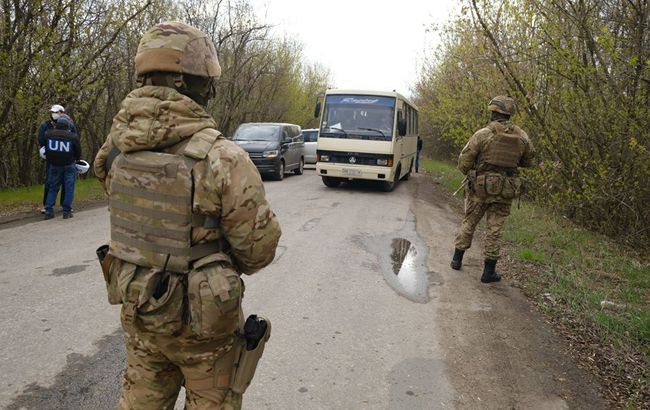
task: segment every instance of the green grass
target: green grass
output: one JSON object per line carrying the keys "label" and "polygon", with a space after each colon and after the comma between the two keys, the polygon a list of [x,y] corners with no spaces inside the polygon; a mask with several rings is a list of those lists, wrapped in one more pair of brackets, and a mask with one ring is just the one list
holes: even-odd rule
{"label": "green grass", "polygon": [[[0,209],[22,208],[29,207],[41,207],[43,198],[43,185],[34,185],[34,186],[10,189],[0,191]],[[104,197],[104,192],[99,182],[93,178],[84,178],[76,181],[74,200],[80,201],[100,199]]]}
{"label": "green grass", "polygon": [[539,262],[544,262],[546,259],[544,252],[534,251],[536,250],[526,248],[522,248],[517,251],[517,257],[521,259],[526,261]]}
{"label": "green grass", "polygon": [[[593,325],[602,343],[617,346],[622,350],[630,348],[645,355],[646,360],[650,360],[650,278],[649,255],[638,255],[632,250],[616,243],[605,237],[578,226],[567,219],[548,210],[530,203],[523,201],[513,203],[512,211],[503,232],[503,239],[513,250],[509,252],[522,274],[523,288],[534,298],[547,293],[552,295],[555,305],[543,309],[559,318],[569,316]],[[462,176],[452,164],[425,159],[422,163],[424,169],[429,172],[451,192],[456,191],[462,180]],[[528,274],[525,264],[535,263],[538,267]],[[601,307],[602,300],[615,303],[614,307]]]}
{"label": "green grass", "polygon": [[421,165],[424,170],[430,173],[435,177],[439,179],[442,184],[448,191],[453,192],[459,188],[465,177],[455,168],[455,166],[445,162],[423,159],[425,160],[421,160]]}
{"label": "green grass", "polygon": [[[640,261],[641,256],[603,236],[574,225],[569,221],[548,211],[527,203],[519,208],[515,206],[504,230],[503,239],[515,244],[515,257],[521,260],[541,263],[546,268],[540,270],[542,274],[528,277],[528,286],[532,289],[553,294],[560,303],[571,308],[573,313],[594,323],[604,336],[611,337],[615,342],[643,349],[646,356],[650,355],[647,342],[650,338],[650,267]],[[617,304],[615,308],[602,308],[601,301],[609,301]],[[523,243],[519,240],[522,236],[534,238],[534,242]]]}

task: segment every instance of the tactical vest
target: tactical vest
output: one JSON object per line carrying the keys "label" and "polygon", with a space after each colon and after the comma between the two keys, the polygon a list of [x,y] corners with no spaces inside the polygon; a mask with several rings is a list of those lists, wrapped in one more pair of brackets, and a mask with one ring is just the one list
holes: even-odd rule
{"label": "tactical vest", "polygon": [[479,165],[483,163],[505,168],[516,168],[519,164],[520,160],[524,153],[526,148],[523,137],[516,128],[506,126],[496,121],[492,121],[487,127],[492,131],[492,135],[488,140],[484,149],[479,158]]}
{"label": "tactical vest", "polygon": [[111,221],[110,253],[116,257],[140,266],[152,267],[180,273],[189,271],[192,262],[205,256],[221,251],[220,242],[210,242],[192,245],[192,228],[206,226],[206,216],[193,213],[194,181],[191,168],[198,162],[205,159],[209,151],[221,134],[213,129],[205,129],[194,135],[179,154],[150,151],[141,151],[117,154],[111,166],[110,197],[109,202]]}
{"label": "tactical vest", "polygon": [[49,164],[60,166],[71,165],[77,159],[79,142],[76,134],[69,130],[65,129],[57,129],[53,128],[46,131],[45,136],[46,159]]}

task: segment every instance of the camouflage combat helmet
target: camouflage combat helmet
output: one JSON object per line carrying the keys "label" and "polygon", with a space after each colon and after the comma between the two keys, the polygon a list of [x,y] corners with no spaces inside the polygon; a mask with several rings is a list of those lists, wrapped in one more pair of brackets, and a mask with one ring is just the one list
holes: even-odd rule
{"label": "camouflage combat helmet", "polygon": [[167,72],[192,75],[200,77],[217,78],[221,76],[221,70],[214,45],[205,33],[193,27],[181,22],[164,22],[156,25],[146,31],[140,41],[135,59],[136,76],[140,76],[152,72]]}
{"label": "camouflage combat helmet", "polygon": [[496,96],[489,102],[488,106],[488,110],[511,116],[515,114],[516,110],[516,104],[513,98],[506,96]]}

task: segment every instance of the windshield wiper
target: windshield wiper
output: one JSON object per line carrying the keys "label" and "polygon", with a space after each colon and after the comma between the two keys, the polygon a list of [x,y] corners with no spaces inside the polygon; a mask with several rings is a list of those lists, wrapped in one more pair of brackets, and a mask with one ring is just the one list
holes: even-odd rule
{"label": "windshield wiper", "polygon": [[348,137],[348,133],[344,130],[342,128],[334,127],[327,127],[327,129],[331,129],[335,130],[340,131],[344,134],[347,139]]}
{"label": "windshield wiper", "polygon": [[378,132],[382,135],[383,138],[386,138],[386,136],[381,130],[372,128],[364,128],[360,127],[359,130],[364,130]]}

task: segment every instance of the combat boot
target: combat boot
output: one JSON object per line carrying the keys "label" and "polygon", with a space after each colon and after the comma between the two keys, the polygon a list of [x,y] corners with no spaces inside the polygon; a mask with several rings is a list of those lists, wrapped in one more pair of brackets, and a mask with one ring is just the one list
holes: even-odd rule
{"label": "combat boot", "polygon": [[46,212],[44,216],[44,220],[48,220],[54,218],[54,214],[52,213],[48,213]]}
{"label": "combat boot", "polygon": [[73,216],[72,212],[64,212],[63,215],[63,219],[68,219],[73,217],[74,215]]}
{"label": "combat boot", "polygon": [[465,250],[461,250],[457,248],[455,248],[453,257],[451,263],[451,268],[455,270],[460,270],[462,266],[462,261],[464,254]]}
{"label": "combat boot", "polygon": [[481,277],[481,282],[486,283],[497,282],[501,280],[501,276],[497,273],[495,271],[497,260],[493,259],[485,259],[484,264],[484,269],[483,273]]}

